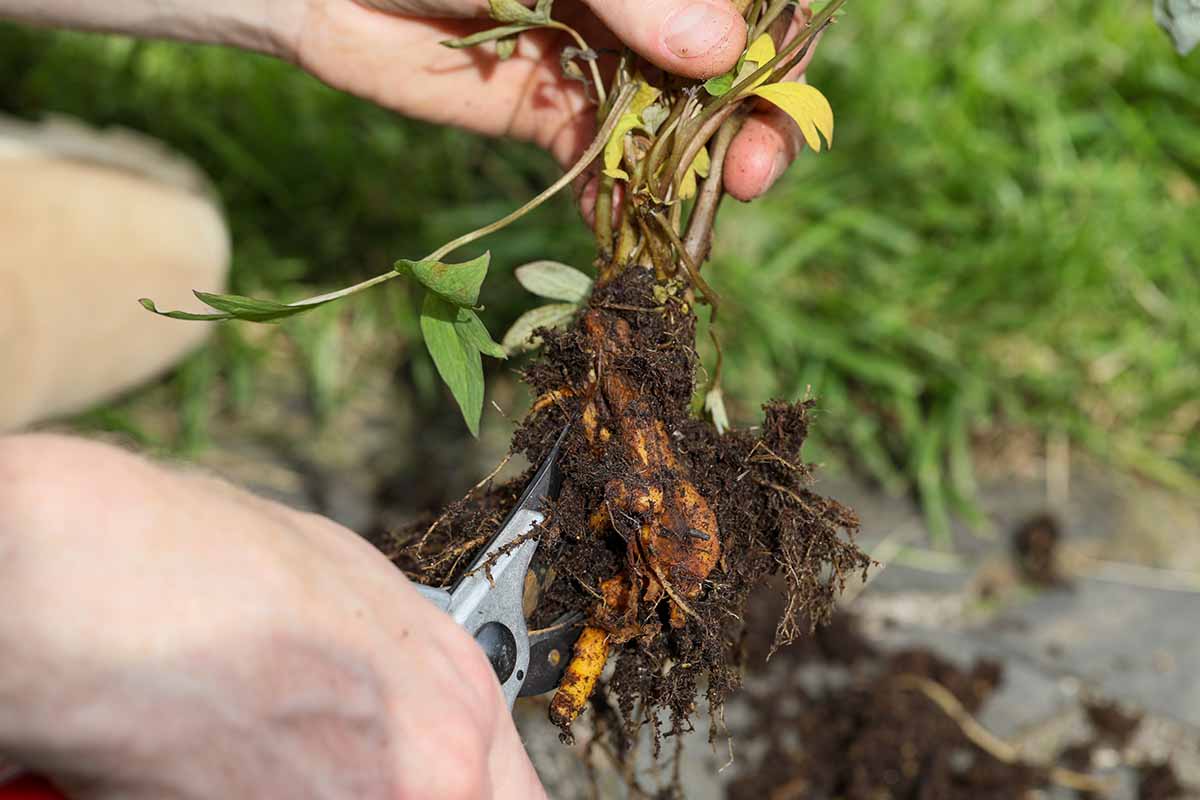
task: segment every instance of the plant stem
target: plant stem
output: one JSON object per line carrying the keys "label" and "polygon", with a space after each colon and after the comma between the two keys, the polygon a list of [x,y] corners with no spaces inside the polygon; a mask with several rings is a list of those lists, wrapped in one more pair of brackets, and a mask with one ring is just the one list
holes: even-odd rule
{"label": "plant stem", "polygon": [[711,245],[712,231],[716,213],[724,194],[723,185],[723,169],[726,156],[730,144],[744,122],[748,112],[743,111],[730,117],[722,124],[713,141],[713,149],[710,155],[710,172],[699,192],[689,219],[684,240],[684,246],[688,254],[698,266],[704,263]]}
{"label": "plant stem", "polygon": [[598,185],[594,208],[594,232],[599,258],[602,262],[606,260],[613,247],[612,236],[612,219],[614,208],[613,202],[614,196],[614,179],[610,176],[600,173],[598,177]]}
{"label": "plant stem", "polygon": [[[440,247],[425,257],[422,261],[440,261],[451,252],[501,229],[531,212],[567,185],[588,167],[600,153],[615,128],[620,117],[632,100],[637,88],[633,84],[624,84],[616,94],[610,114],[589,146],[571,168],[553,184],[527,203],[503,218],[459,237]],[[351,295],[398,277],[400,273],[393,270],[346,288],[288,304],[292,308],[319,304]]]}
{"label": "plant stem", "polygon": [[688,253],[682,242],[666,218],[659,213],[651,214],[666,234],[677,254],[687,270],[692,283],[701,293],[704,299],[712,309],[711,320],[715,321],[719,305],[719,296],[715,293],[702,276],[695,262]]}
{"label": "plant stem", "polygon": [[588,167],[603,149],[622,115],[632,100],[637,88],[633,84],[625,84],[618,92],[608,117],[587,149],[571,168],[554,183],[524,205],[499,220],[457,238],[437,249],[423,260],[439,261],[452,251],[501,229],[531,212],[567,185]]}

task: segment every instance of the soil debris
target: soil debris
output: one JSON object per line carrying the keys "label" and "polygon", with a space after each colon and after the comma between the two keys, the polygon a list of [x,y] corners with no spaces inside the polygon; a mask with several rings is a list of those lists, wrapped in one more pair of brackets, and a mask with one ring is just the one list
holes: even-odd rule
{"label": "soil debris", "polygon": [[1058,553],[1062,538],[1059,522],[1051,513],[1041,513],[1025,521],[1014,532],[1012,540],[1013,557],[1018,570],[1025,581],[1039,587],[1048,588],[1065,586],[1067,581],[1061,569]]}

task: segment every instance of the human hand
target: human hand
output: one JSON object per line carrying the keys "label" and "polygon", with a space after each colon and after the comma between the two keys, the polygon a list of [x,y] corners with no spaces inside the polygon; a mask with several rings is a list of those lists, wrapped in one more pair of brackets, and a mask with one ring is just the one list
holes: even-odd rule
{"label": "human hand", "polygon": [[[303,12],[280,37],[285,55],[330,84],[411,116],[495,136],[509,136],[533,142],[549,151],[564,166],[576,160],[596,133],[594,110],[581,83],[563,78],[559,58],[566,34],[543,30],[522,34],[514,57],[501,62],[488,47],[452,51],[439,42],[460,37],[496,24],[479,18],[486,16],[487,0],[305,0]],[[746,45],[746,25],[729,0],[661,0],[652,4],[629,0],[560,0],[554,14],[580,31],[594,49],[615,48],[622,41],[660,68],[700,79],[723,73],[733,66]],[[768,190],[803,146],[799,130],[785,114],[773,107],[755,110],[731,146],[724,175],[725,189],[734,197],[747,201]],[[790,77],[798,80],[807,66],[807,57]]]}
{"label": "human hand", "polygon": [[351,532],[325,519],[287,509],[212,479],[169,470],[103,445],[48,435],[0,439],[0,652],[0,754],[52,778],[70,797],[180,800],[196,798],[460,798],[545,796],[517,735],[490,666],[476,643],[448,617],[434,609],[380,554]]}

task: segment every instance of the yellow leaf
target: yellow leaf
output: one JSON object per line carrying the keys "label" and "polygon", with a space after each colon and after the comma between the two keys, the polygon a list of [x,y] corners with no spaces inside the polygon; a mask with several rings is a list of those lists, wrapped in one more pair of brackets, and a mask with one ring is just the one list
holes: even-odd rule
{"label": "yellow leaf", "polygon": [[650,85],[643,79],[638,79],[638,88],[628,108],[628,112],[638,116],[658,98],[661,93],[660,90]]}
{"label": "yellow leaf", "polygon": [[820,91],[809,85],[791,82],[783,82],[756,87],[752,93],[765,99],[780,108],[792,118],[799,126],[809,147],[815,152],[821,151],[821,141],[818,132],[823,135],[828,145],[832,146],[834,122],[833,111],[828,101]]}
{"label": "yellow leaf", "polygon": [[[742,78],[747,77],[768,61],[775,57],[776,53],[773,41],[769,34],[764,33],[754,40],[746,52],[742,60],[742,65],[735,79],[735,83],[741,82]],[[758,78],[744,91],[748,93],[768,80],[770,72]]]}
{"label": "yellow leaf", "polygon": [[775,47],[772,39],[769,34],[765,33],[757,37],[747,50],[745,56],[745,61],[753,62],[760,67],[771,59],[775,57],[776,53]]}
{"label": "yellow leaf", "polygon": [[702,147],[685,173],[680,183],[679,190],[679,199],[684,200],[689,199],[695,195],[697,190],[697,176],[707,178],[710,170],[711,162],[706,148]]}
{"label": "yellow leaf", "polygon": [[603,156],[605,172],[618,171],[624,151],[624,138],[627,133],[642,125],[640,114],[653,103],[661,93],[659,89],[649,85],[644,79],[638,79],[638,88],[629,107],[619,120],[606,144]]}
{"label": "yellow leaf", "polygon": [[603,172],[604,175],[615,179],[619,179],[629,181],[629,176],[625,170],[618,168],[614,168],[610,169],[606,168]]}
{"label": "yellow leaf", "polygon": [[636,113],[627,112],[622,115],[605,146],[604,155],[604,163],[605,171],[617,170],[621,162],[624,151],[624,138],[627,133],[641,125],[640,117]]}

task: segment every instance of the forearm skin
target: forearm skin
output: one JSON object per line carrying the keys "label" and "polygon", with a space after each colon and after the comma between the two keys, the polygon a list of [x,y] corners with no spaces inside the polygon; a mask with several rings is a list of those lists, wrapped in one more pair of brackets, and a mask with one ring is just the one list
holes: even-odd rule
{"label": "forearm skin", "polygon": [[301,0],[0,0],[0,18],[49,27],[58,27],[226,45],[282,56],[286,55],[294,20],[300,16]]}

